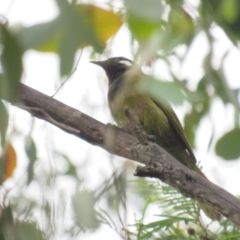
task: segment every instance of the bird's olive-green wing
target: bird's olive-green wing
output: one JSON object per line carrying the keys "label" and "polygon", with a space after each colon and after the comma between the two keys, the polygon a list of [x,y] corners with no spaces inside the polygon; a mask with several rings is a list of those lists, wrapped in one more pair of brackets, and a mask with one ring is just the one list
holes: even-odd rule
{"label": "bird's olive-green wing", "polygon": [[170,123],[173,127],[176,132],[177,136],[179,137],[182,142],[184,147],[185,147],[189,154],[193,162],[196,163],[196,159],[194,154],[185,136],[183,129],[179,120],[177,116],[174,111],[170,105],[170,104],[167,106],[163,104],[160,104],[160,103],[153,100],[156,105],[163,111],[167,118]]}

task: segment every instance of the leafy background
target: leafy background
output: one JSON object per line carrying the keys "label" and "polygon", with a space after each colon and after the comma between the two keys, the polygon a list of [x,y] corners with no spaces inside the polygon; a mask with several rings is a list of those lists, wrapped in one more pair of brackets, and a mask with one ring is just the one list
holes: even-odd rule
{"label": "leafy background", "polygon": [[[61,84],[68,80],[55,97],[61,101],[82,111],[104,122],[112,121],[106,103],[106,78],[103,72],[95,66],[90,65],[89,60],[96,60],[121,55],[135,60],[150,77],[143,81],[141,89],[159,100],[166,100],[172,102],[182,122],[188,139],[209,178],[233,193],[238,195],[240,146],[239,113],[239,92],[240,86],[238,64],[240,57],[238,45],[240,17],[240,4],[238,0],[210,0],[198,1],[168,0],[80,1],[52,0],[33,4],[29,1],[4,1],[0,18],[0,98],[17,100],[15,91],[20,80],[40,91],[53,96]],[[209,220],[199,214],[199,208],[190,200],[182,197],[172,189],[155,181],[132,178],[135,164],[110,155],[39,120],[33,119],[26,113],[1,101],[0,105],[1,163],[1,215],[0,234],[3,239],[26,239],[33,235],[39,239],[97,239],[107,234],[116,239],[221,239],[240,238],[237,230],[228,220],[208,225]],[[37,12],[44,16],[34,21]],[[29,23],[21,21],[25,13]]]}

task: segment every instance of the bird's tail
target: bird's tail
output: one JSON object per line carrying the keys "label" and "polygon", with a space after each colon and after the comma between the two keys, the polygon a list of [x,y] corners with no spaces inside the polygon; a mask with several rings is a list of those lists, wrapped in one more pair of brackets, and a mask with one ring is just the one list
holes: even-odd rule
{"label": "bird's tail", "polygon": [[207,216],[214,221],[220,221],[221,219],[221,214],[220,214],[214,210],[210,207],[200,202],[198,202],[199,207],[202,209],[206,216]]}

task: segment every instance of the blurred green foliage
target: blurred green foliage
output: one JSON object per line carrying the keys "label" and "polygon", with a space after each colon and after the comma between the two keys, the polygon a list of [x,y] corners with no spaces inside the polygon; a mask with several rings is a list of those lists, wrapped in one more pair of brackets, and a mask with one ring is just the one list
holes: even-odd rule
{"label": "blurred green foliage", "polygon": [[[0,22],[0,99],[15,100],[17,96],[16,91],[23,72],[23,54],[31,48],[41,52],[55,52],[60,58],[60,75],[65,76],[70,74],[73,68],[75,56],[78,50],[88,46],[93,55],[100,54],[108,56],[111,41],[122,26],[127,27],[131,35],[132,52],[143,66],[150,66],[151,62],[164,61],[168,67],[171,78],[168,82],[163,79],[157,79],[153,77],[146,78],[141,88],[157,100],[167,100],[178,106],[187,101],[191,107],[184,117],[184,130],[191,145],[195,147],[196,132],[203,118],[209,117],[214,101],[220,99],[224,107],[231,106],[235,112],[232,118],[232,128],[219,139],[212,142],[215,136],[214,127],[209,144],[214,145],[216,154],[226,160],[234,160],[240,158],[240,144],[239,115],[240,111],[239,96],[239,89],[232,89],[223,70],[226,56],[231,51],[230,47],[221,59],[221,65],[218,69],[213,64],[215,40],[212,29],[217,28],[222,29],[233,45],[238,49],[240,34],[240,0],[202,0],[197,7],[189,8],[187,0],[123,0],[120,8],[114,7],[114,1],[110,1],[103,6],[90,4],[86,1],[82,4],[76,4],[77,1],[55,0],[59,13],[57,17],[50,21],[27,27],[14,28],[5,21]],[[94,192],[77,188],[76,193],[72,198],[72,209],[75,217],[71,228],[62,229],[61,233],[68,234],[74,239],[81,229],[95,231],[103,223],[115,230],[122,238],[129,239],[240,239],[238,232],[234,226],[228,221],[222,221],[216,230],[210,231],[200,223],[198,211],[193,202],[184,198],[169,187],[153,184],[141,179],[130,190],[136,190],[135,195],[142,197],[145,203],[141,213],[141,218],[136,217],[133,227],[128,225],[122,215],[127,213],[126,207],[128,186],[123,172],[113,174],[112,178],[104,180]],[[40,185],[46,184],[46,189],[51,192],[57,175],[72,177],[80,186],[82,182],[78,174],[78,169],[64,153],[54,151],[53,155],[56,160],[64,161],[67,166],[66,170],[60,173],[43,173],[40,181],[35,172],[38,152],[37,141],[29,134],[25,139],[25,152],[28,159],[27,176],[25,185],[20,188],[19,195],[8,201],[6,195],[0,211],[0,239],[14,239],[14,234],[19,234],[19,239],[27,239],[28,234],[32,234],[37,239],[52,239],[57,230],[55,223],[57,214],[51,199],[44,199],[42,205],[23,196],[22,190],[38,181]],[[203,74],[196,85],[195,89],[189,90],[190,80],[181,78],[173,73],[171,59],[175,60],[181,67],[191,49],[195,40],[201,33],[207,39],[209,50],[202,63]],[[11,136],[6,134],[8,126],[8,107],[0,101],[0,125],[1,147],[0,152],[1,168],[0,175],[4,174],[2,169],[4,149],[6,142],[11,141]],[[147,223],[143,222],[149,205],[157,204],[160,210],[156,215],[160,219]],[[45,218],[45,225],[30,223],[37,208]],[[183,56],[179,56],[176,49],[185,46],[185,52]],[[105,200],[106,210],[98,206],[102,196]],[[17,221],[13,221],[12,211],[16,212]],[[11,207],[6,207],[10,201]],[[193,225],[188,228],[190,221]],[[38,228],[46,230],[41,232]],[[239,81],[238,75],[235,81]]]}
{"label": "blurred green foliage", "polygon": [[2,46],[1,57],[1,64],[4,72],[0,72],[0,98],[7,99],[9,99],[15,101],[17,100],[17,96],[18,84],[20,81],[22,76],[23,66],[22,61],[22,57],[23,51],[19,42],[17,38],[11,33],[9,29],[6,28],[6,26],[1,24],[1,21],[0,24],[0,46]]}
{"label": "blurred green foliage", "polygon": [[[137,189],[136,193],[143,197],[146,201],[142,211],[142,215],[136,219],[136,223],[134,225],[136,239],[158,239],[193,240],[206,239],[210,240],[231,239],[240,239],[239,229],[232,223],[224,219],[217,228],[206,228],[202,225],[202,221],[197,204],[192,200],[184,197],[174,189],[166,185],[159,182],[146,180],[147,179],[139,179],[131,183],[136,184],[135,189]],[[155,221],[148,222],[147,213],[149,207],[150,209],[153,205],[157,205],[158,212],[154,215],[159,218]],[[151,192],[146,192],[146,189],[151,189]]]}
{"label": "blurred green foliage", "polygon": [[[108,39],[118,31],[122,24],[122,17],[110,10],[106,10],[90,4],[83,4],[71,5],[65,0],[58,0],[56,2],[59,8],[60,14],[52,21],[21,29],[18,34],[18,36],[25,50],[30,49],[34,49],[45,52],[54,52],[58,54],[60,58],[60,71],[62,76],[70,74],[73,67],[75,53],[79,49],[88,46],[92,46],[96,52],[102,52]],[[107,23],[111,18],[111,24]]]}

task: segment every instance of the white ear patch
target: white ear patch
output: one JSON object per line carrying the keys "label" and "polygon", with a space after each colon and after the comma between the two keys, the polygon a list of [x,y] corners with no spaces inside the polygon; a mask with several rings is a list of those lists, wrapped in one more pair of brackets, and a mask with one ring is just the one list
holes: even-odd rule
{"label": "white ear patch", "polygon": [[128,67],[130,67],[134,64],[132,62],[127,60],[128,59],[123,59],[117,62],[120,63]]}

